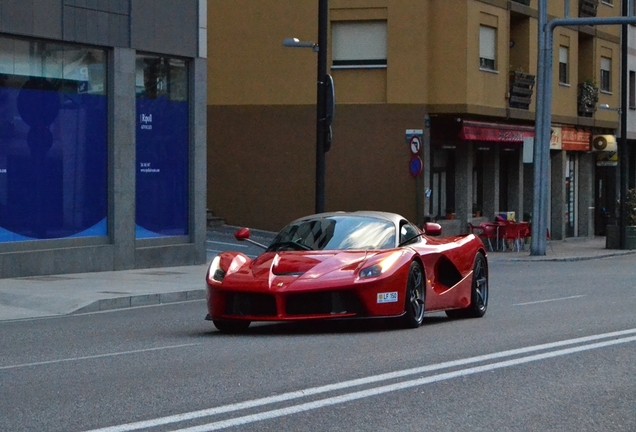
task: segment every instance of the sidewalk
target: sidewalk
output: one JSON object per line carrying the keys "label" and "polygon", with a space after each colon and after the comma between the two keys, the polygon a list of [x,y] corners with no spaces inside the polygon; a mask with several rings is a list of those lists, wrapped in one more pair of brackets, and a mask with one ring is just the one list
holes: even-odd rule
{"label": "sidewalk", "polygon": [[[7,279],[0,279],[0,320],[11,320],[82,313],[184,301],[205,299],[205,274],[208,264],[204,265],[77,274],[42,276]],[[553,241],[547,244],[545,256],[530,256],[529,245],[522,252],[489,252],[488,257],[491,262],[512,261],[568,261],[597,259],[612,256],[636,253],[636,251],[610,250],[605,249],[605,237],[598,237],[593,239],[569,239],[565,241]],[[233,239],[232,234],[236,227],[224,227],[215,228],[215,232],[209,234],[221,239]],[[254,238],[261,238],[266,242],[271,233],[254,232]]]}

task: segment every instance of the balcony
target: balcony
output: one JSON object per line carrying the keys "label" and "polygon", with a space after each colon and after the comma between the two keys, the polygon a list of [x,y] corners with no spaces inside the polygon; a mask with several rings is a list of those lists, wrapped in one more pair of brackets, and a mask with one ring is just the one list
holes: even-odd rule
{"label": "balcony", "polygon": [[528,6],[530,5],[531,0],[511,0],[514,2],[522,4]]}
{"label": "balcony", "polygon": [[598,88],[593,83],[585,82],[578,85],[577,103],[578,109],[578,115],[584,117],[592,117],[596,109],[596,105],[598,101]]}
{"label": "balcony", "polygon": [[597,0],[580,0],[579,7],[579,17],[597,17],[597,9],[599,1]]}
{"label": "balcony", "polygon": [[512,108],[528,110],[531,103],[532,96],[535,83],[535,76],[521,72],[510,72],[510,88],[509,107]]}

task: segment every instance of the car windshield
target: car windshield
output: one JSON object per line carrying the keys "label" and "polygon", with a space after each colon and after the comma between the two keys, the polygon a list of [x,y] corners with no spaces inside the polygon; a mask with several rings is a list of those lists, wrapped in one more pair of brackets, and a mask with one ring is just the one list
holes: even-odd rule
{"label": "car windshield", "polygon": [[282,250],[315,250],[386,249],[395,247],[395,228],[393,223],[379,218],[356,216],[335,216],[301,220],[293,223],[284,228],[274,239],[267,251]]}

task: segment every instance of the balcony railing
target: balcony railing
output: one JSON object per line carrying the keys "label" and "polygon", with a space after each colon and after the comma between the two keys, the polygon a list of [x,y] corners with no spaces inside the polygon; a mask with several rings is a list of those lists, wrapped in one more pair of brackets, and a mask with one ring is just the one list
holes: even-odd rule
{"label": "balcony railing", "polygon": [[597,9],[599,1],[597,0],[580,0],[579,7],[579,17],[597,17]]}
{"label": "balcony railing", "polygon": [[535,83],[535,76],[521,72],[510,72],[510,88],[509,107],[512,108],[528,110],[531,103],[532,96]]}
{"label": "balcony railing", "polygon": [[598,101],[598,87],[597,87],[590,83],[585,82],[578,85],[577,102],[578,111],[578,115],[584,117],[592,117],[596,109],[596,105]]}

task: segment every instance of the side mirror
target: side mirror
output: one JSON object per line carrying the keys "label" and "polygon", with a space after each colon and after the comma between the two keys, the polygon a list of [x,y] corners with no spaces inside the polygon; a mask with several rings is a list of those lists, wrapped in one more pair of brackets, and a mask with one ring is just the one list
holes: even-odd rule
{"label": "side mirror", "polygon": [[442,234],[442,228],[440,224],[435,223],[431,222],[427,222],[424,227],[424,231],[426,235],[433,236],[441,236]]}
{"label": "side mirror", "polygon": [[248,228],[241,228],[235,232],[234,236],[236,240],[241,241],[246,241],[259,247],[263,249],[267,249],[267,246],[264,245],[260,243],[250,239],[250,234],[251,236],[250,229]]}
{"label": "side mirror", "polygon": [[250,236],[250,229],[248,228],[241,228],[235,232],[234,236],[236,240],[241,241],[249,240]]}

